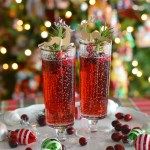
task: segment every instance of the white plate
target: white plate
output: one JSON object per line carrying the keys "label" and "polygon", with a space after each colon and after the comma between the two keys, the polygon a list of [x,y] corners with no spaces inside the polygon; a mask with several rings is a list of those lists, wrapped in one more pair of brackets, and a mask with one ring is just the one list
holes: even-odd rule
{"label": "white plate", "polygon": [[[74,140],[73,142],[74,142],[68,150],[105,150],[107,146],[112,145],[112,146],[116,144],[116,143],[111,140],[111,138],[110,138],[113,131],[109,132],[101,132],[100,135],[99,133],[97,138],[92,138],[89,140],[87,145],[82,147],[78,144],[78,139]],[[118,107],[117,112],[122,112],[126,114],[127,113],[131,114],[133,116],[133,120],[129,122],[126,122],[122,121],[122,124],[128,124],[132,127],[139,126],[141,127],[144,123],[150,122],[150,117],[141,112],[135,110],[130,108],[122,107]],[[46,126],[47,127],[44,127],[38,128],[40,133],[41,133],[41,138],[42,136],[44,137],[48,136],[49,137],[54,138],[55,134],[54,130]],[[115,115],[112,115],[108,117],[100,121],[99,120],[99,125],[101,125],[111,129],[111,122],[115,119],[114,116]],[[41,142],[37,142],[33,144],[26,146],[19,146],[15,149],[13,150],[25,150],[26,147],[31,147],[32,149],[33,150],[40,150]],[[87,127],[87,120],[83,119],[81,120],[77,120],[75,123],[75,127],[78,129]],[[6,142],[0,142],[0,150],[12,150],[8,145],[8,143]],[[126,145],[125,148],[125,150],[133,150],[135,149],[131,146]],[[8,127],[11,129],[15,129],[19,127],[17,126],[13,126],[15,127]],[[120,143],[122,144],[121,141]],[[70,138],[71,140],[71,137]]]}

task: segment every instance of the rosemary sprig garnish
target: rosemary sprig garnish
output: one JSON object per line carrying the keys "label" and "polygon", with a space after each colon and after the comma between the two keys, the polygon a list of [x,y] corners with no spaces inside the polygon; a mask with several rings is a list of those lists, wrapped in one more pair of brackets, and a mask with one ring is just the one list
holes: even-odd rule
{"label": "rosemary sprig garnish", "polygon": [[[92,19],[88,20],[84,20],[78,28],[78,32],[81,32],[82,33],[83,31],[85,36],[87,33],[87,37],[86,41],[88,39],[90,43],[92,41],[95,46],[96,46],[96,50],[100,50],[102,48],[99,48],[103,46],[105,42],[110,42],[112,38],[112,32],[113,34],[112,28],[108,26],[105,24],[103,25],[100,20],[96,20],[96,21]],[[91,36],[95,33],[93,32],[97,32],[97,33],[96,37],[92,36],[94,37]],[[84,40],[85,40],[84,37],[81,36],[81,39]]]}

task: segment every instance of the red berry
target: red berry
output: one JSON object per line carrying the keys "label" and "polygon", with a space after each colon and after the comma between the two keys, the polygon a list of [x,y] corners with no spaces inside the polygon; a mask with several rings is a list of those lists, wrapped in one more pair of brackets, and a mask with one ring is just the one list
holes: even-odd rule
{"label": "red berry", "polygon": [[124,143],[128,143],[128,138],[126,134],[124,137],[123,135],[122,142]]}
{"label": "red berry", "polygon": [[121,123],[117,120],[113,120],[115,121],[111,121],[113,122],[111,123],[114,128],[118,123]]}
{"label": "red berry", "polygon": [[115,116],[117,119],[123,119],[124,118],[124,114],[119,112],[120,113],[116,113]]}
{"label": "red berry", "polygon": [[45,126],[46,124],[46,122],[45,115],[42,114],[38,116],[37,121],[40,127],[41,126]]}
{"label": "red berry", "polygon": [[116,124],[115,129],[117,131],[121,131],[122,127],[122,125],[123,124],[120,123]]}
{"label": "red berry", "polygon": [[61,51],[59,51],[59,53],[58,51],[56,55],[57,59],[61,59],[65,57],[65,53]]}
{"label": "red berry", "polygon": [[128,134],[131,130],[129,126],[130,125],[123,125],[121,130],[123,134]]}
{"label": "red berry", "polygon": [[28,121],[29,119],[27,115],[26,114],[22,114],[24,115],[21,115],[21,119],[25,121]]}
{"label": "red berry", "polygon": [[120,145],[121,144],[116,144],[114,147],[115,150],[125,150],[124,146]]}
{"label": "red berry", "polygon": [[82,137],[79,139],[79,142],[81,146],[85,146],[87,143],[87,142],[86,138]]}
{"label": "red berry", "polygon": [[28,147],[24,150],[32,150],[32,148]]}
{"label": "red berry", "polygon": [[18,142],[14,139],[9,139],[9,146],[12,148],[16,148],[18,146]]}
{"label": "red berry", "polygon": [[114,150],[113,146],[109,146],[105,149],[108,150]]}
{"label": "red berry", "polygon": [[132,116],[130,114],[126,114],[124,117],[124,120],[127,121],[128,121],[132,120]]}
{"label": "red berry", "polygon": [[88,44],[86,48],[86,49],[89,54],[89,56],[92,56],[93,54],[93,48],[94,48],[92,44]]}
{"label": "red berry", "polygon": [[119,142],[122,138],[122,134],[119,132],[115,132],[117,133],[113,133],[111,136],[111,139],[116,142]]}
{"label": "red berry", "polygon": [[74,134],[75,130],[73,127],[68,127],[66,130],[67,134],[71,135]]}

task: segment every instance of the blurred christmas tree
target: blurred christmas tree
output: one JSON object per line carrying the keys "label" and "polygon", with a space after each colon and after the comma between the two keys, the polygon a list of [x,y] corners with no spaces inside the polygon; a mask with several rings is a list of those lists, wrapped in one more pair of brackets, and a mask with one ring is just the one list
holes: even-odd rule
{"label": "blurred christmas tree", "polygon": [[[113,87],[115,87],[115,92],[114,96],[123,97],[127,94],[128,83],[126,77],[129,76],[129,96],[150,96],[150,75],[149,71],[150,61],[150,51],[148,47],[150,47],[150,41],[145,41],[150,38],[150,22],[149,18],[150,12],[150,0],[96,0],[46,0],[0,0],[0,70],[0,90],[0,99],[10,98],[14,90],[16,81],[16,73],[24,68],[28,68],[28,72],[32,70],[33,74],[40,70],[40,64],[37,60],[38,55],[37,45],[51,37],[48,33],[50,30],[51,22],[55,21],[60,17],[64,19],[74,29],[76,28],[78,23],[92,15],[101,20],[105,21],[113,27],[114,27],[114,60],[119,57],[120,61],[115,61],[119,71],[121,69],[124,74],[120,80],[120,86],[116,85],[118,73],[114,72],[114,77]],[[23,78],[23,74],[20,73],[18,78]],[[74,34],[74,39],[75,41],[76,34]],[[143,37],[142,39],[139,35]],[[128,75],[126,72],[127,69]]]}

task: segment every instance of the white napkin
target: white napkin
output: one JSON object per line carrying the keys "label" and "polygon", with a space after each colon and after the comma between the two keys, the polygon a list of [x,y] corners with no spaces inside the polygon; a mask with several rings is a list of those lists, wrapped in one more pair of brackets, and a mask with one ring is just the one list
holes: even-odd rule
{"label": "white napkin", "polygon": [[[19,124],[20,120],[20,119],[19,115],[20,116],[23,114],[27,114],[29,118],[29,122],[30,121],[34,122],[36,119],[39,112],[43,110],[45,106],[43,105],[45,104],[34,104],[36,105],[32,105],[24,108],[19,108],[13,111],[5,112],[5,113],[0,115],[0,121],[1,121],[8,125],[12,126],[18,124]],[[109,99],[108,104],[108,110],[107,112],[108,116],[111,116],[112,113],[113,115],[116,111],[118,107],[118,104],[113,101]],[[80,105],[80,103],[78,102],[76,102],[76,107],[79,107]]]}

